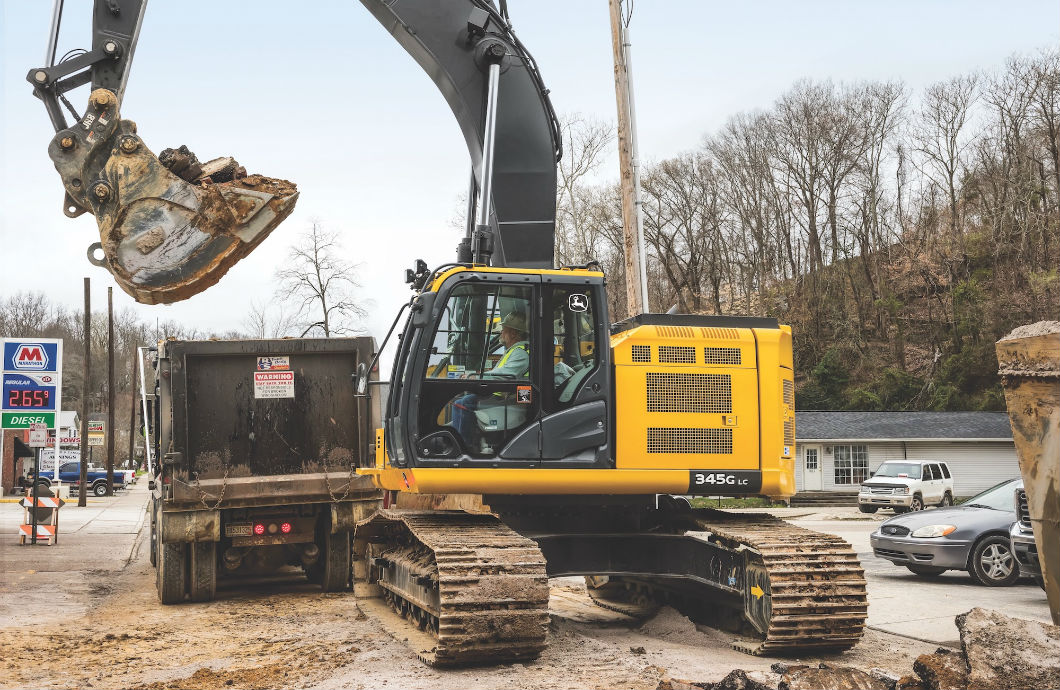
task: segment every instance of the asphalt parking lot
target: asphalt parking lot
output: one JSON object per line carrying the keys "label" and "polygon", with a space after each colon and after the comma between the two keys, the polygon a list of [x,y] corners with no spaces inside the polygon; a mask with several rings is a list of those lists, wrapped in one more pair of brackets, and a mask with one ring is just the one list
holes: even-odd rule
{"label": "asphalt parking lot", "polygon": [[868,536],[881,522],[893,516],[888,510],[870,516],[859,513],[856,508],[820,508],[812,512],[805,509],[790,509],[773,512],[803,527],[840,536],[852,545],[865,569],[869,599],[868,625],[879,630],[950,646],[959,645],[959,637],[953,617],[976,606],[1000,610],[1011,616],[1051,623],[1045,592],[1032,580],[1024,578],[1012,587],[988,587],[976,584],[966,572],[950,571],[936,578],[920,578],[903,567],[874,556]]}

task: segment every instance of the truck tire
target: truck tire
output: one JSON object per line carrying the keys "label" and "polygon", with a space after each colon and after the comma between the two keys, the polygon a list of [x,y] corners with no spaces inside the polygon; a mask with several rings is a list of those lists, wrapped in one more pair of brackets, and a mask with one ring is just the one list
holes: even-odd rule
{"label": "truck tire", "polygon": [[939,505],[939,507],[948,507],[953,505],[953,498],[951,492],[947,491],[944,496],[942,501]]}
{"label": "truck tire", "polygon": [[329,533],[324,534],[320,566],[320,584],[323,592],[336,592],[346,590],[349,581],[351,570],[351,548],[350,535],[347,531],[335,534]]}
{"label": "truck tire", "polygon": [[879,506],[859,504],[858,508],[861,513],[872,514],[877,513]]}
{"label": "truck tire", "polygon": [[164,605],[178,604],[184,602],[186,587],[187,555],[188,545],[184,543],[168,544],[159,542],[158,557],[157,580],[158,593],[160,602]]}
{"label": "truck tire", "polygon": [[98,497],[102,497],[106,496],[107,492],[107,485],[105,481],[99,481],[93,485],[92,490],[94,495]]}
{"label": "truck tire", "polygon": [[190,545],[190,576],[189,589],[190,597],[193,602],[204,602],[213,600],[216,589],[217,567],[216,542],[198,542]]}

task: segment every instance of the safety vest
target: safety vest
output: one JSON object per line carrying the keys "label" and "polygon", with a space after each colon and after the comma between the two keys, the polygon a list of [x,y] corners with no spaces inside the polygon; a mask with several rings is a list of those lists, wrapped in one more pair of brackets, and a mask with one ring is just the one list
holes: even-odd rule
{"label": "safety vest", "polygon": [[[521,342],[517,343],[507,350],[494,368],[499,368],[503,366],[509,358],[513,351],[517,349],[521,349],[529,355],[528,346]],[[522,375],[523,378],[528,378],[529,374],[529,364],[527,370]]]}

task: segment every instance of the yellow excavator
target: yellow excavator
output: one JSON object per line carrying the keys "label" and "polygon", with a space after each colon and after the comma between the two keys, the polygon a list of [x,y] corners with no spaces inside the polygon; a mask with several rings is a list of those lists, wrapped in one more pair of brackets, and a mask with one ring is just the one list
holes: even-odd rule
{"label": "yellow excavator", "polygon": [[[432,269],[420,260],[405,276],[414,293],[384,341],[384,348],[405,314],[375,446],[357,472],[384,492],[384,508],[356,527],[351,565],[357,602],[400,630],[423,660],[437,667],[535,658],[545,647],[550,576],[585,576],[591,596],[603,606],[635,614],[666,602],[697,621],[742,631],[750,653],[850,648],[863,634],[867,606],[864,573],[848,543],[762,515],[739,515],[691,506],[688,496],[763,496],[781,500],[794,494],[794,395],[791,330],[771,318],[646,314],[612,324],[608,315],[604,274],[594,265],[553,267],[557,159],[562,155],[559,127],[534,59],[514,35],[505,6],[481,0],[361,0],[433,79],[457,118],[473,163],[466,233],[454,262]],[[147,303],[181,300],[210,286],[290,213],[297,195],[292,183],[248,174],[228,158],[201,164],[187,148],[152,154],[119,108],[146,0],[99,0],[95,3],[93,48],[78,57],[29,71],[28,79],[46,106],[57,132],[48,150],[64,182],[68,215],[91,211],[99,221],[101,242],[89,252],[134,298]],[[88,109],[69,127],[61,110],[65,90],[92,82]],[[360,395],[378,395],[365,367],[357,383]],[[428,498],[418,510],[400,507],[415,495]]]}

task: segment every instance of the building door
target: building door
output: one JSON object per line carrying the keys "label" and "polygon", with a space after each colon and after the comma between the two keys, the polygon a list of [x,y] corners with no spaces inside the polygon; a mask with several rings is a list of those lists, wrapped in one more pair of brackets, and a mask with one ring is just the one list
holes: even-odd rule
{"label": "building door", "polygon": [[804,475],[803,488],[807,491],[819,491],[823,489],[822,471],[820,465],[820,446],[807,445],[803,447],[804,463]]}

